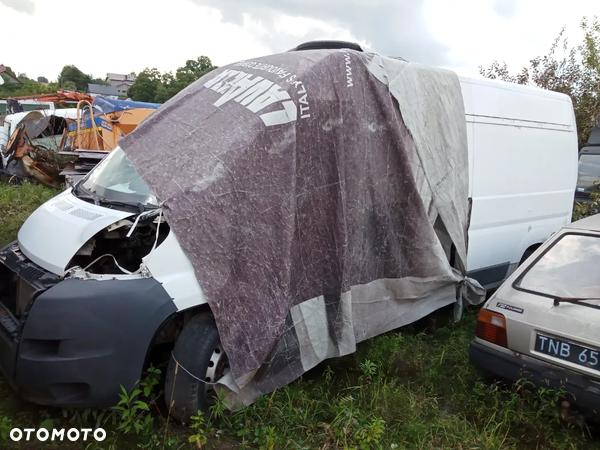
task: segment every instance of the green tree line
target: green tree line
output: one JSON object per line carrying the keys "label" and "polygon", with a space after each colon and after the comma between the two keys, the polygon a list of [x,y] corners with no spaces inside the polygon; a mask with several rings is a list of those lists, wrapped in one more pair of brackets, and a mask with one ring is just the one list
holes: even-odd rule
{"label": "green tree line", "polygon": [[137,75],[135,83],[129,88],[128,93],[132,100],[149,102],[164,103],[186,87],[191,84],[205,74],[216,68],[208,57],[204,56],[200,56],[195,60],[187,60],[184,66],[178,68],[174,74],[170,72],[161,73],[155,68],[151,69],[147,68]]}
{"label": "green tree line", "polygon": [[480,72],[484,77],[503,80],[515,83],[535,86],[569,95],[572,100],[576,118],[578,135],[580,148],[586,144],[592,129],[597,122],[600,115],[600,23],[596,17],[592,20],[584,17],[580,24],[583,35],[582,42],[572,46],[564,35],[564,28],[552,44],[548,53],[531,59],[529,65],[523,68],[517,73],[511,73],[506,63],[500,63],[496,61],[487,69],[480,67]]}
{"label": "green tree line", "polygon": [[[128,94],[132,100],[163,103],[206,73],[216,68],[208,57],[202,55],[196,59],[186,61],[185,65],[177,69],[175,73],[167,72],[162,74],[156,69],[145,69],[137,75],[136,82],[131,87]],[[105,80],[86,74],[74,65],[65,65],[62,69],[55,81],[49,82],[47,77],[40,76],[33,80],[23,73],[16,74],[9,66],[7,70],[13,77],[18,79],[19,83],[11,82],[10,77],[4,74],[0,74],[4,81],[0,86],[0,98],[4,98],[33,95],[54,93],[61,89],[76,91],[86,93],[89,83],[98,84],[108,84]]]}
{"label": "green tree line", "polygon": [[[174,74],[170,72],[160,73],[156,68],[152,69],[146,68],[136,76],[136,81],[128,91],[128,95],[132,100],[163,103],[206,73],[216,68],[208,57],[201,56],[194,60],[187,60],[185,64],[177,69]],[[102,79],[86,74],[74,65],[65,65],[55,81],[49,82],[45,76],[40,76],[35,80],[28,78],[26,74],[14,75],[13,71],[7,66],[8,71],[14,76],[19,79],[20,83],[13,83],[3,74],[4,84],[0,85],[0,98],[53,93],[61,89],[83,92],[87,92],[88,84],[108,84]]]}

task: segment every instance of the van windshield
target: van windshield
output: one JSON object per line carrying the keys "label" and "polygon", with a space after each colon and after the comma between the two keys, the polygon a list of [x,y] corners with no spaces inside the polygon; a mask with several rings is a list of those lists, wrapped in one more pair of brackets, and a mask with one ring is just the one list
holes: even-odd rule
{"label": "van windshield", "polygon": [[137,173],[121,148],[116,147],[79,183],[74,191],[75,195],[78,195],[78,191],[85,195],[97,197],[100,201],[113,202],[121,202],[134,205],[140,204],[146,207],[158,207],[158,202],[148,186]]}

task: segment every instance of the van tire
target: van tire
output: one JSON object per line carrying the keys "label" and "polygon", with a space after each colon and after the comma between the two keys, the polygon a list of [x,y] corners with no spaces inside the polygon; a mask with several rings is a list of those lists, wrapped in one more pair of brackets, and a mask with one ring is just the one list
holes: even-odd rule
{"label": "van tire", "polygon": [[[211,406],[215,403],[213,398],[216,394],[210,386],[196,378],[204,379],[210,382],[215,382],[212,378],[208,379],[211,375],[217,379],[221,377],[224,370],[228,369],[227,359],[220,344],[219,333],[213,316],[209,314],[200,314],[192,318],[184,327],[174,346],[173,353],[168,366],[165,382],[165,399],[170,416],[183,422],[188,422],[191,416],[196,415],[198,411],[207,412]],[[216,369],[222,373],[215,373]]]}

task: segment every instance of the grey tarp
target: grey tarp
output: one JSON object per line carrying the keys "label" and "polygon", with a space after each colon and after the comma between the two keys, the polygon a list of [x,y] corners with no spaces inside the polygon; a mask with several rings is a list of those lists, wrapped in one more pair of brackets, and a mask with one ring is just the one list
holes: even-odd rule
{"label": "grey tarp", "polygon": [[482,301],[481,287],[464,277],[469,213],[466,127],[459,81],[453,73],[351,50],[313,50],[285,53],[237,63],[210,72],[157,110],[120,144],[137,170],[162,202],[167,220],[192,264],[216,320],[224,349],[229,356],[231,371],[221,382],[234,393],[228,399],[235,404],[248,404],[258,395],[287,384],[324,359],[351,353],[359,341],[412,322],[447,304]]}

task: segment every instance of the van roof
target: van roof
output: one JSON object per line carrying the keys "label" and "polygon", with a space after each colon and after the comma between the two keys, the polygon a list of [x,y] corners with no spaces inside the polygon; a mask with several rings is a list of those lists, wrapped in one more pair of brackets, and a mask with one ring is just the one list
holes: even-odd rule
{"label": "van roof", "polygon": [[469,116],[477,117],[487,120],[507,119],[513,121],[520,121],[522,125],[535,123],[539,126],[566,131],[574,132],[576,128],[575,119],[571,98],[567,95],[535,87],[496,80],[481,78],[459,76],[465,102],[465,113]]}
{"label": "van roof", "polygon": [[557,99],[561,99],[570,103],[571,99],[568,95],[534,86],[519,84],[495,79],[491,79],[480,77],[470,77],[459,75],[459,78],[461,82],[483,86],[493,87],[514,92],[518,92]]}

